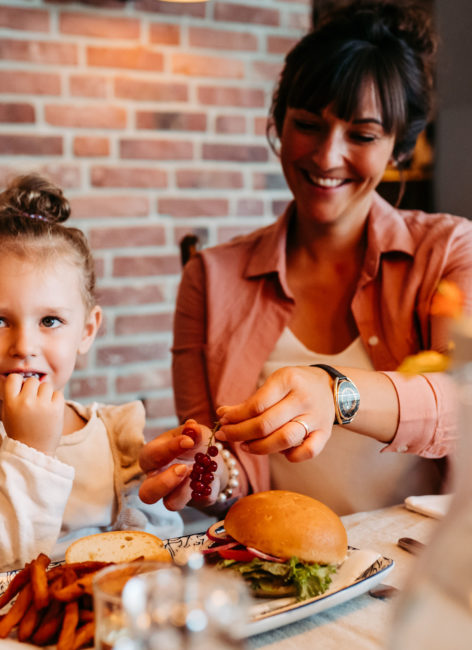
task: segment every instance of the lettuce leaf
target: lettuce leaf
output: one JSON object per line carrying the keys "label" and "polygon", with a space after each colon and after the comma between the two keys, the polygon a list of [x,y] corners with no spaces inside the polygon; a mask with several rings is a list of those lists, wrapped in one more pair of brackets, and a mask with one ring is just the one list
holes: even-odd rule
{"label": "lettuce leaf", "polygon": [[268,595],[275,592],[287,592],[282,587],[293,587],[298,600],[304,600],[324,593],[328,588],[331,582],[331,575],[336,572],[336,565],[320,565],[316,563],[306,563],[293,556],[286,563],[266,561],[255,557],[251,562],[239,562],[235,560],[220,560],[217,565],[220,568],[230,568],[238,572],[251,583],[252,588],[257,591],[267,592]]}

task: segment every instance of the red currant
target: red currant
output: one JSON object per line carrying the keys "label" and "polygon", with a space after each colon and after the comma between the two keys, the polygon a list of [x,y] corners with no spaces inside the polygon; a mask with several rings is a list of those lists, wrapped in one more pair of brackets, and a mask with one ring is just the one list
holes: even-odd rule
{"label": "red currant", "polygon": [[[219,427],[218,422],[212,431],[206,453],[198,452],[195,454],[193,467],[190,475],[191,479],[190,485],[192,489],[191,498],[198,501],[204,500],[211,495],[212,490],[211,485],[214,480],[214,473],[218,467],[216,461],[211,459],[218,455],[219,451],[217,446],[213,444],[214,440],[215,434]],[[184,429],[183,433],[191,436],[195,441],[193,430],[188,430]]]}

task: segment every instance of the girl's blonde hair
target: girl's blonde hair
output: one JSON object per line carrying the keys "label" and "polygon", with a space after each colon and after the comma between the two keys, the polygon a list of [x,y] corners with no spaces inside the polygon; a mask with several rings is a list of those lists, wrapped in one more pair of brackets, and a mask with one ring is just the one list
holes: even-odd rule
{"label": "girl's blonde hair", "polygon": [[69,217],[71,211],[69,203],[59,188],[38,174],[31,174],[15,178],[0,195],[0,245],[2,253],[12,252],[27,259],[35,254],[43,257],[66,255],[80,269],[82,276],[82,293],[86,309],[91,310],[95,304],[95,273],[93,257],[86,237],[82,231],[76,228],[62,225]]}

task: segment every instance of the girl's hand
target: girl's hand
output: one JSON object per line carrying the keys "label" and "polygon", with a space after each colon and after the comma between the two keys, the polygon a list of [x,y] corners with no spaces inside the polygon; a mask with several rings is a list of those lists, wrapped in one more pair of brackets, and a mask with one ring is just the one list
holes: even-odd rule
{"label": "girl's hand", "polygon": [[54,455],[62,435],[64,423],[64,398],[62,392],[53,390],[52,386],[47,381],[41,382],[35,377],[26,378],[19,374],[9,374],[4,383],[2,408],[1,413],[3,425],[8,436],[40,451],[49,455]]}
{"label": "girl's hand", "polygon": [[[332,390],[332,381],[328,374],[321,369],[309,367],[288,367],[276,370],[256,393],[244,402],[234,406],[223,406],[216,410],[222,426],[216,435],[217,439],[232,442],[243,441],[242,448],[255,454],[284,453],[289,461],[299,462],[319,455],[331,435],[335,414]],[[308,434],[303,424],[295,420],[300,420],[305,423],[308,429]]]}
{"label": "girl's hand", "polygon": [[[197,424],[195,420],[187,420],[185,424],[160,435],[143,447],[139,459],[142,470],[147,474],[139,490],[139,496],[144,503],[153,503],[162,498],[166,507],[170,510],[180,510],[191,501],[191,480],[190,475],[194,461],[194,457],[197,452],[206,453],[211,434],[210,428]],[[199,501],[196,505],[203,506],[213,505],[220,491],[221,481],[227,479],[227,472],[223,461],[217,457],[218,468],[214,474],[214,478],[211,495],[203,501]]]}

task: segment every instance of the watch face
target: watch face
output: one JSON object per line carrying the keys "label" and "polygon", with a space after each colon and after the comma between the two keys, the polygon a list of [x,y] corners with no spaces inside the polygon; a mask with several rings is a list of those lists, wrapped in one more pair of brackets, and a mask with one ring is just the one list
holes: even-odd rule
{"label": "watch face", "polygon": [[350,421],[354,416],[356,414],[359,407],[360,397],[359,393],[356,387],[350,380],[345,379],[338,382],[337,390],[337,394],[339,414],[343,421]]}

